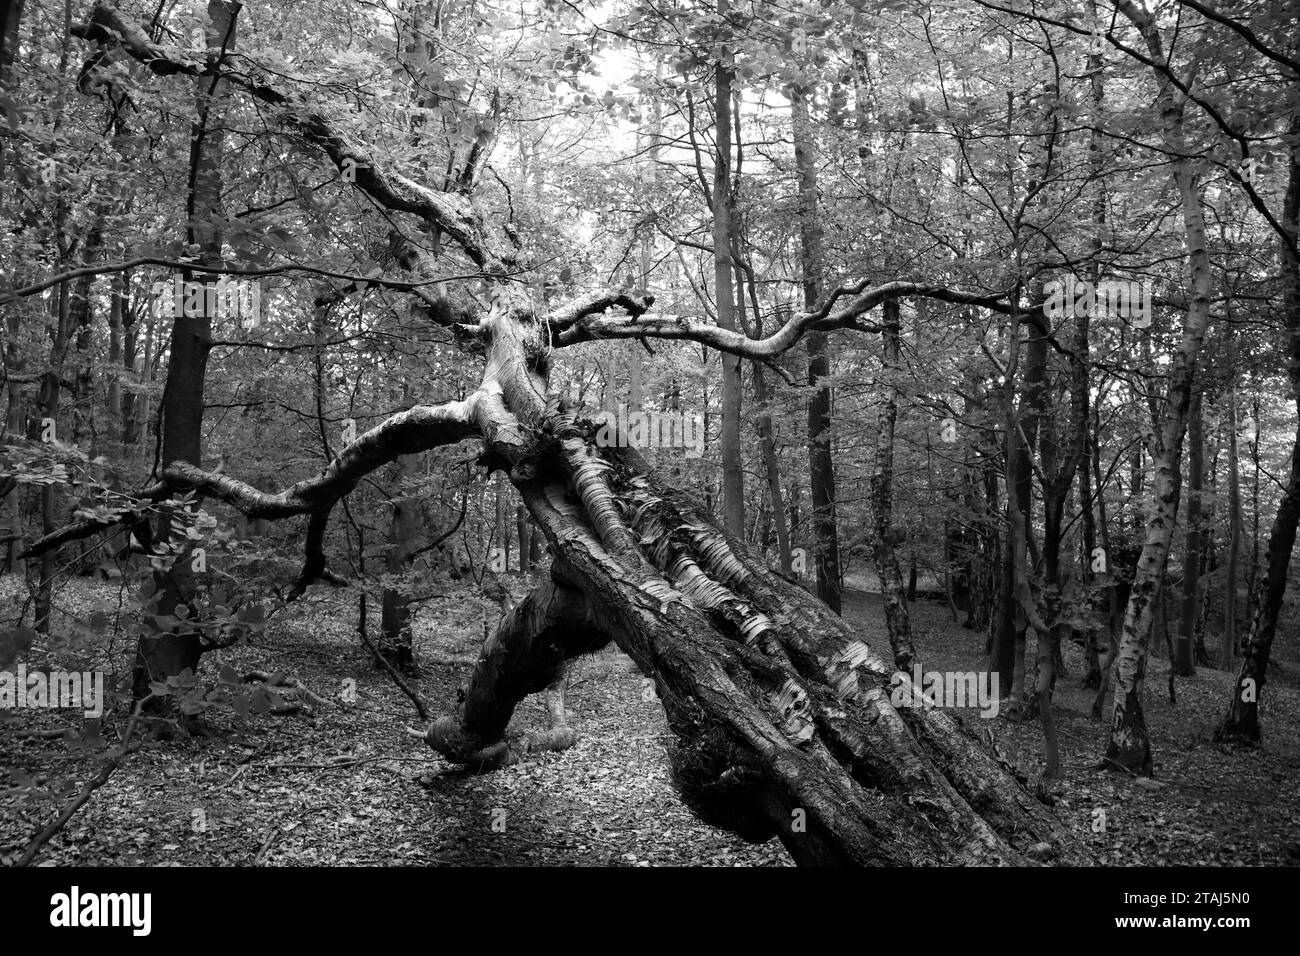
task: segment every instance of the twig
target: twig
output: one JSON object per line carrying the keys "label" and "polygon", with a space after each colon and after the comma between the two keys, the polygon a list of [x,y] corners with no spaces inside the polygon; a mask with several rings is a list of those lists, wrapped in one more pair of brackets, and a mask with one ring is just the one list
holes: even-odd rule
{"label": "twig", "polygon": [[74,728],[65,728],[61,729],[20,731],[14,733],[13,736],[22,739],[55,739],[60,738]]}
{"label": "twig", "polygon": [[375,659],[388,674],[399,688],[410,698],[416,709],[421,720],[426,723],[430,722],[429,710],[421,695],[411,687],[395,668],[375,647],[363,629],[358,628],[357,632]]}
{"label": "twig", "polygon": [[153,696],[152,692],[137,703],[122,739],[122,744],[116,753],[109,758],[94,777],[86,783],[77,798],[62,811],[57,818],[36,834],[26,848],[15,866],[26,867],[33,861],[43,846],[62,829],[77,811],[88,802],[94,791],[106,783],[131,750],[130,744],[133,732],[144,704]]}
{"label": "twig", "polygon": [[442,758],[432,756],[420,758],[414,757],[402,757],[387,755],[372,755],[372,756],[351,760],[332,763],[313,763],[299,764],[277,763],[262,765],[266,769],[322,769],[326,770],[346,768],[377,761],[416,762],[432,762]]}
{"label": "twig", "polygon": [[259,864],[280,832],[278,824],[272,826],[253,861],[253,865]]}
{"label": "twig", "polygon": [[[278,674],[273,674],[265,671],[255,670],[246,674],[243,679],[244,683],[260,682],[274,688],[285,688],[288,692],[298,694],[314,705],[321,706],[328,706],[332,703],[314,693],[299,679]],[[272,708],[273,713],[292,713],[300,709],[300,705],[294,705],[292,710]]]}
{"label": "twig", "polygon": [[447,530],[423,547],[414,551],[406,557],[406,563],[411,563],[419,556],[437,547],[454,534],[460,527],[466,515],[468,502],[468,484],[462,496],[461,510],[455,523]]}

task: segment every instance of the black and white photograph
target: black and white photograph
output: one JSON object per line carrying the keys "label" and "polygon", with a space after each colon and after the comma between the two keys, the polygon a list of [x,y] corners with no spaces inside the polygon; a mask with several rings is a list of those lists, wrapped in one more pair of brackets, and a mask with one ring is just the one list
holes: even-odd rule
{"label": "black and white photograph", "polygon": [[[1007,868],[1018,906],[1067,895],[1109,936],[1166,927],[1231,939],[1255,927],[1250,875],[1300,864],[1300,326],[1300,4],[1260,0],[0,0],[0,880],[43,889],[32,925],[160,938],[171,869],[286,872],[383,904],[366,869],[675,869],[705,893],[758,871],[790,893],[799,867]],[[875,904],[910,906],[916,885],[872,882]],[[995,883],[965,876],[971,899],[998,899]],[[118,872],[155,891],[115,893]]]}

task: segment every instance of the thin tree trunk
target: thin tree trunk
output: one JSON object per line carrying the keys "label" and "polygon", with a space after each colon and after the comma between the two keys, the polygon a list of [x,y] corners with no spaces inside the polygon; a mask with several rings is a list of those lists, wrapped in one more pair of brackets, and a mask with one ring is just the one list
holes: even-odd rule
{"label": "thin tree trunk", "polygon": [[[1219,496],[1218,472],[1219,454],[1221,443],[1216,441],[1210,460],[1209,489],[1201,517],[1201,552],[1198,564],[1201,580],[1210,580],[1218,570],[1218,555],[1216,539],[1216,502]],[[1196,621],[1193,654],[1195,667],[1215,666],[1205,641],[1210,618],[1211,602],[1203,592]]]}
{"label": "thin tree trunk", "polygon": [[519,559],[519,569],[521,575],[528,575],[531,556],[530,539],[530,528],[526,508],[521,504],[516,505],[516,515],[517,543]]}
{"label": "thin tree trunk", "polygon": [[1239,448],[1237,431],[1238,425],[1235,388],[1229,387],[1227,394],[1228,410],[1229,531],[1224,598],[1224,622],[1220,652],[1220,669],[1232,671],[1234,664],[1234,655],[1237,649],[1237,594],[1239,579],[1239,559],[1241,548],[1242,527]]}
{"label": "thin tree trunk", "polygon": [[495,496],[494,538],[499,542],[499,547],[503,558],[501,568],[502,572],[508,572],[511,566],[510,558],[511,554],[510,523],[507,519],[503,491],[498,486]]}
{"label": "thin tree trunk", "polygon": [[[3,320],[5,333],[5,371],[9,379],[7,383],[8,406],[4,431],[16,435],[24,434],[26,413],[22,385],[15,377],[22,367],[22,351],[20,345],[22,310],[19,302],[7,304]],[[16,103],[12,67],[17,52],[24,0],[0,0],[0,98]],[[0,497],[5,513],[0,529],[0,535],[7,538],[4,547],[4,560],[0,564],[0,571],[18,572],[23,530],[22,509],[22,486],[15,481],[8,481]],[[0,180],[20,182],[28,178],[21,167],[11,173],[6,170],[8,140],[0,140]],[[17,123],[17,118],[7,106],[0,121]],[[20,286],[24,284],[20,276],[11,274],[5,277],[8,282]]]}
{"label": "thin tree trunk", "polygon": [[752,374],[755,390],[755,401],[761,410],[757,419],[762,456],[766,475],[770,505],[769,514],[776,533],[779,563],[782,573],[788,575],[792,573],[791,546],[781,488],[781,474],[776,449],[769,403],[771,399],[761,366],[754,362],[752,366]]}
{"label": "thin tree trunk", "polygon": [[[70,296],[68,284],[64,281],[50,298],[55,317],[56,329],[49,366],[42,378],[39,405],[43,421],[33,421],[33,438],[44,431],[43,423],[50,423],[57,428],[63,365],[69,337],[69,314]],[[35,630],[48,635],[52,614],[53,578],[57,567],[58,549],[51,549],[40,556],[39,577],[34,608]],[[57,485],[47,484],[41,487],[40,500],[42,534],[48,534],[57,529],[55,506]]]}
{"label": "thin tree trunk", "polygon": [[[655,195],[658,179],[659,143],[662,132],[662,108],[659,96],[650,96],[651,124],[647,134],[646,160],[641,169],[641,177],[647,196]],[[639,346],[635,343],[630,343],[631,347],[629,358],[629,411],[639,412],[643,410],[643,378],[642,359]],[[649,287],[655,243],[655,232],[653,226],[648,225],[643,228],[640,245],[640,286],[643,290]],[[656,65],[657,76],[662,74],[662,63]],[[638,138],[642,135],[638,128]]]}
{"label": "thin tree trunk", "polygon": [[[1247,568],[1246,585],[1245,589],[1248,596],[1255,596],[1260,564],[1260,447],[1259,437],[1260,405],[1258,394],[1253,398],[1253,415],[1254,431],[1249,447],[1252,466],[1252,485],[1251,496],[1252,502],[1251,561]],[[1248,614],[1253,612],[1253,604],[1248,609]]]}
{"label": "thin tree trunk", "polygon": [[1060,777],[1059,743],[1052,700],[1057,674],[1062,672],[1060,645],[1068,624],[1061,613],[1064,587],[1061,564],[1064,513],[1076,473],[1088,450],[1089,393],[1089,315],[1085,311],[1076,317],[1069,369],[1069,414],[1065,426],[1064,445],[1059,442],[1054,417],[1047,414],[1045,386],[1040,387],[1037,403],[1042,417],[1038,430],[1044,523],[1042,558],[1045,581],[1045,629],[1039,626],[1036,699],[1045,743],[1045,777],[1049,779]]}
{"label": "thin tree trunk", "polygon": [[[415,546],[419,512],[419,499],[412,495],[406,485],[413,473],[414,456],[399,456],[393,464],[392,479],[395,495],[390,503],[391,511],[385,569],[390,576],[398,577],[409,571],[409,557]],[[381,597],[381,634],[378,649],[390,665],[403,674],[413,674],[418,670],[414,652],[409,593],[402,588],[384,587]]]}
{"label": "thin tree trunk", "polygon": [[[1107,584],[1103,601],[1106,626],[1107,648],[1099,667],[1100,677],[1091,711],[1092,718],[1100,720],[1103,715],[1105,699],[1110,695],[1112,669],[1119,650],[1121,588],[1114,562],[1114,553],[1111,545],[1100,459],[1100,442],[1095,438],[1100,432],[1099,415],[1095,410],[1093,416],[1092,474],[1095,487],[1100,547],[1105,558]],[[1124,586],[1123,603],[1127,602],[1127,582]]]}
{"label": "thin tree trunk", "polygon": [[893,452],[897,414],[896,381],[900,350],[900,308],[897,298],[884,302],[883,317],[883,395],[880,407],[874,470],[870,480],[870,496],[874,533],[871,544],[880,585],[887,626],[896,667],[906,673],[911,671],[916,660],[905,593],[895,546],[895,531],[892,518]]}
{"label": "thin tree trunk", "polygon": [[106,393],[106,411],[107,419],[105,431],[110,442],[115,444],[121,441],[121,403],[122,393],[119,370],[122,366],[122,342],[124,299],[124,279],[120,272],[111,277],[110,287],[109,330],[109,347],[108,354],[109,372]]}
{"label": "thin tree trunk", "polygon": [[[1261,738],[1259,703],[1266,681],[1272,642],[1286,589],[1288,572],[1300,515],[1300,265],[1286,242],[1281,242],[1284,313],[1288,335],[1287,344],[1288,372],[1298,415],[1291,460],[1291,472],[1269,535],[1265,570],[1257,586],[1250,629],[1242,644],[1242,661],[1226,717],[1218,732],[1219,739],[1248,744],[1258,743]],[[1294,243],[1300,235],[1300,147],[1293,138],[1300,134],[1300,118],[1293,118],[1289,131],[1292,138],[1288,182],[1281,219],[1286,236]]]}
{"label": "thin tree trunk", "polygon": [[[766,476],[770,508],[763,510],[764,519],[775,526],[779,564],[783,574],[790,575],[792,571],[792,555],[781,486],[781,475],[775,440],[770,403],[772,398],[760,363],[752,362],[751,369],[757,407],[756,424],[760,440],[760,450]],[[736,275],[737,288],[743,290],[738,302],[741,324],[746,325],[745,312],[746,293],[753,312],[754,335],[761,338],[764,334],[764,320],[753,270],[744,271],[737,262]],[[765,548],[766,528],[760,541],[760,549]],[[739,103],[736,104],[736,124],[739,129]]]}
{"label": "thin tree trunk", "polygon": [[[715,94],[715,154],[712,196],[715,299],[718,326],[730,331],[737,331],[734,291],[732,254],[733,232],[733,203],[731,173],[732,131],[732,52],[725,42],[719,44]],[[722,465],[722,490],[724,525],[730,534],[743,540],[745,534],[744,477],[741,450],[741,417],[742,411],[741,358],[724,353],[720,358],[723,373],[722,392],[722,420],[720,441]],[[718,17],[725,23],[729,10],[729,0],[717,0]]]}
{"label": "thin tree trunk", "polygon": [[[201,467],[204,387],[211,340],[212,318],[207,309],[208,295],[200,316],[176,316],[172,321],[167,379],[163,395],[161,457],[164,468],[177,461]],[[187,240],[199,247],[202,265],[221,265],[223,238],[216,224],[222,215],[221,191],[223,179],[221,162],[224,140],[222,112],[228,95],[224,83],[201,77],[195,80],[197,121],[192,125]],[[172,634],[169,627],[155,625],[152,632],[140,636],[133,675],[133,699],[142,700],[150,694],[150,683],[187,671],[196,672],[202,652],[202,637],[196,630]],[[185,547],[169,569],[154,573],[154,589],[159,596],[154,619],[183,618],[196,589],[190,546]],[[208,0],[206,32],[210,58],[234,47],[238,5],[230,0]],[[157,539],[166,540],[170,535],[171,521],[164,515]],[[146,707],[166,707],[167,698],[151,698]],[[186,272],[185,281],[193,280],[196,275]]]}
{"label": "thin tree trunk", "polygon": [[[1093,123],[1089,135],[1089,168],[1093,181],[1091,246],[1093,253],[1092,279],[1095,283],[1101,279],[1101,252],[1105,238],[1108,197],[1106,188],[1103,121],[1105,92],[1105,61],[1101,49],[1090,49],[1088,65]],[[1099,442],[1094,414],[1089,410],[1089,396],[1086,386],[1083,397],[1086,412],[1082,427],[1084,431],[1084,447],[1080,478],[1080,510],[1082,518],[1084,550],[1082,572],[1085,593],[1089,595],[1088,609],[1095,612],[1094,585],[1098,571],[1094,571],[1094,563],[1099,557],[1098,568],[1107,567],[1108,552],[1104,549],[1099,555],[1095,517],[1097,504],[1093,499],[1092,480]],[[1085,686],[1091,688],[1104,687],[1099,656],[1100,629],[1093,614],[1089,614],[1085,638],[1087,663]],[[1095,22],[1097,15],[1096,0],[1089,0],[1088,15]],[[1104,492],[1099,481],[1095,494],[1100,498]],[[1114,645],[1114,633],[1110,630],[1108,647]]]}
{"label": "thin tree trunk", "polygon": [[[0,96],[4,96],[7,100],[13,101],[15,91],[11,90],[12,72],[12,65],[17,52],[24,0],[0,0]],[[6,179],[6,150],[0,145],[0,180]],[[0,121],[10,122],[10,107],[6,107],[4,116],[0,117]]]}
{"label": "thin tree trunk", "polygon": [[[1180,342],[1170,362],[1163,428],[1159,434],[1145,538],[1128,603],[1115,668],[1114,713],[1105,758],[1108,765],[1148,776],[1152,771],[1152,755],[1141,704],[1153,609],[1152,601],[1165,571],[1176,522],[1181,490],[1181,453],[1196,368],[1209,316],[1211,265],[1207,250],[1203,212],[1194,168],[1187,156],[1183,133],[1182,108],[1168,79],[1160,74],[1160,101],[1164,139],[1182,209],[1190,277],[1188,305]],[[1153,61],[1163,62],[1163,46],[1155,20],[1131,0],[1119,0],[1120,8],[1142,33]]]}
{"label": "thin tree trunk", "polygon": [[[120,442],[127,447],[135,445],[140,439],[137,410],[142,403],[138,393],[145,380],[144,369],[137,367],[137,355],[140,342],[140,323],[133,310],[127,308],[131,282],[130,273],[122,273],[122,347],[121,368],[129,385],[122,389],[120,401]],[[146,331],[146,340],[149,335]]]}
{"label": "thin tree trunk", "polygon": [[[1082,523],[1082,566],[1081,575],[1087,610],[1087,623],[1085,627],[1085,643],[1086,665],[1084,687],[1097,688],[1101,685],[1100,649],[1100,634],[1102,629],[1096,620],[1099,603],[1096,599],[1096,585],[1098,570],[1094,570],[1094,563],[1105,556],[1098,551],[1094,496],[1092,488],[1092,463],[1094,452],[1095,440],[1090,417],[1085,440],[1087,448],[1080,472],[1078,493],[1080,514]],[[1105,567],[1103,563],[1098,563],[1097,568]]]}
{"label": "thin tree trunk", "polygon": [[[812,530],[814,539],[817,595],[837,614],[841,609],[841,585],[832,440],[832,391],[824,382],[831,374],[826,333],[812,332],[807,336],[808,384],[813,389],[808,406],[808,435]],[[805,309],[815,309],[821,297],[823,263],[820,226],[817,221],[817,183],[807,99],[811,91],[795,87],[790,90],[792,129],[799,186],[798,216],[801,240],[801,267]]]}
{"label": "thin tree trunk", "polygon": [[1200,594],[1199,568],[1201,559],[1201,498],[1204,483],[1202,410],[1203,398],[1201,390],[1197,390],[1190,400],[1188,441],[1189,445],[1187,524],[1183,570],[1182,610],[1179,634],[1173,661],[1171,665],[1177,675],[1186,677],[1195,675],[1193,649]]}
{"label": "thin tree trunk", "polygon": [[[1266,681],[1271,647],[1287,585],[1287,575],[1296,538],[1297,524],[1300,520],[1300,426],[1298,426],[1293,445],[1290,476],[1270,532],[1266,556],[1267,563],[1255,597],[1255,610],[1249,632],[1243,642],[1242,660],[1225,719],[1217,733],[1218,739],[1251,745],[1259,743],[1261,736],[1259,700]],[[1300,361],[1300,325],[1292,330],[1290,349],[1292,361]],[[1291,373],[1300,412],[1300,377],[1293,366]]]}
{"label": "thin tree trunk", "polygon": [[1020,317],[1015,313],[1009,322],[1011,351],[1004,394],[1004,426],[1006,434],[1008,549],[1003,595],[1008,602],[995,640],[994,657],[1000,661],[1007,654],[1004,642],[1010,639],[1012,663],[1010,694],[1013,710],[1027,700],[1026,683],[1027,622],[1024,592],[1020,591],[1022,580],[1027,589],[1026,551],[1031,545],[1033,510],[1031,459],[1032,449],[1045,408],[1045,376],[1048,346],[1044,335],[1035,335],[1025,343],[1022,413],[1015,410],[1015,379],[1020,350]]}
{"label": "thin tree trunk", "polygon": [[[5,367],[8,377],[6,387],[8,403],[5,425],[5,434],[26,436],[28,428],[28,404],[29,400],[19,376],[24,369],[23,351],[20,347],[23,312],[18,303],[12,303],[6,307],[7,314],[4,319],[6,331],[5,352]],[[23,532],[23,486],[13,481],[3,500],[5,509],[4,532],[11,537],[5,546],[5,569],[11,573],[26,572],[26,564],[19,559]]]}

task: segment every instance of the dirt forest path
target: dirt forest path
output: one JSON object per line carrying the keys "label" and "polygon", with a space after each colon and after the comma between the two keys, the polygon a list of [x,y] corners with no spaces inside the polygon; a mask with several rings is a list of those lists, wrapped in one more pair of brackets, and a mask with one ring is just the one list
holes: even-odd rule
{"label": "dirt forest path", "polygon": [[[356,705],[335,704],[288,717],[213,715],[211,737],[142,747],[45,850],[41,864],[244,865],[790,865],[777,841],[754,847],[698,821],[682,806],[669,781],[665,747],[670,741],[661,706],[628,658],[612,648],[579,661],[570,678],[571,720],[581,736],[577,746],[486,775],[466,775],[402,733],[403,725],[417,723],[411,703],[368,660],[353,631],[356,609],[343,592],[322,591],[306,599],[255,646],[224,653],[224,660],[241,671],[279,666],[323,697],[337,699],[345,681],[356,680]],[[1070,644],[1058,704],[1066,778],[1055,795],[1057,810],[1106,863],[1295,863],[1300,854],[1300,798],[1284,781],[1297,779],[1300,700],[1293,682],[1270,685],[1269,743],[1263,752],[1198,757],[1226,692],[1228,675],[1208,670],[1179,685],[1179,706],[1168,706],[1162,661],[1154,661],[1146,695],[1158,763],[1156,781],[1134,781],[1092,771],[1104,729],[1088,717],[1089,694],[1079,689],[1082,655]],[[484,618],[495,621],[495,606],[464,589],[424,606],[416,633],[425,671],[418,687],[436,713],[455,700],[477,654]],[[59,714],[27,714],[0,727],[0,765],[14,775],[54,765],[47,788],[85,780],[95,766],[87,751],[31,732],[60,725]],[[911,606],[926,669],[979,668],[979,637],[952,624],[943,605],[923,601]],[[0,792],[0,862],[13,862],[27,839],[68,797],[17,802],[17,788]],[[1040,734],[1037,722],[980,721],[971,711],[967,722],[1031,777],[1037,777]],[[849,591],[845,608],[869,642],[888,650],[876,594]],[[512,731],[543,726],[541,698],[529,698],[517,712]],[[116,591],[78,583],[82,612]],[[119,673],[126,669],[125,641],[113,648]]]}

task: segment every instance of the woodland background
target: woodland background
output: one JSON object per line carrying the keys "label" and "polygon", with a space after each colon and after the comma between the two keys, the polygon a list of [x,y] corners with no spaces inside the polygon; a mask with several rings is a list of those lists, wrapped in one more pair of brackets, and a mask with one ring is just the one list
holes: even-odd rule
{"label": "woodland background", "polygon": [[[756,341],[864,283],[911,282],[933,293],[902,297],[761,362],[662,337],[597,341],[553,352],[550,381],[578,415],[626,408],[701,416],[707,440],[701,459],[668,447],[644,453],[670,481],[695,493],[731,533],[829,604],[901,665],[998,672],[1005,703],[996,721],[965,720],[1042,795],[1103,863],[1295,862],[1298,634],[1290,561],[1300,503],[1296,410],[1300,329],[1297,10],[1284,4],[832,0],[789,2],[186,2],[113,4],[160,44],[222,58],[227,45],[272,80],[300,91],[392,167],[447,189],[473,181],[475,200],[531,263],[513,279],[544,304],[606,287],[654,296],[654,314],[737,330]],[[352,437],[415,403],[464,400],[481,379],[451,331],[409,304],[414,282],[390,244],[395,216],[257,98],[150,71],[87,35],[92,3],[9,0],[0,7],[0,301],[5,412],[0,470],[0,664],[108,670],[116,679],[115,711],[102,722],[32,711],[0,712],[0,859],[69,862],[786,863],[776,842],[751,846],[697,821],[676,801],[662,754],[670,737],[652,687],[612,648],[575,662],[566,679],[577,745],[482,776],[463,774],[399,732],[418,719],[410,698],[452,704],[491,628],[550,567],[546,545],[511,483],[464,444],[401,457],[361,480],[320,542],[334,580],[303,584],[307,522],[249,519],[221,501],[172,500],[169,547],[142,521],[29,555],[27,548],[71,522],[155,516],[136,494],[159,479],[166,427],[184,428],[201,466],[272,491],[319,473]],[[195,405],[162,425],[176,341],[150,290],[187,266],[214,262],[261,285],[257,323],[212,316]],[[133,739],[130,694],[136,640],[183,620],[205,638],[204,666],[164,685],[181,739]],[[1065,276],[1144,282],[1156,302],[1149,328],[1112,314],[1044,319],[1045,284]],[[191,611],[159,615],[152,582],[181,555],[195,576]],[[485,307],[491,292],[471,262],[439,259],[457,308]],[[1125,690],[1141,697],[1149,748],[1126,753]],[[529,700],[514,726],[542,723],[542,702]],[[196,161],[195,137],[219,145]]]}

